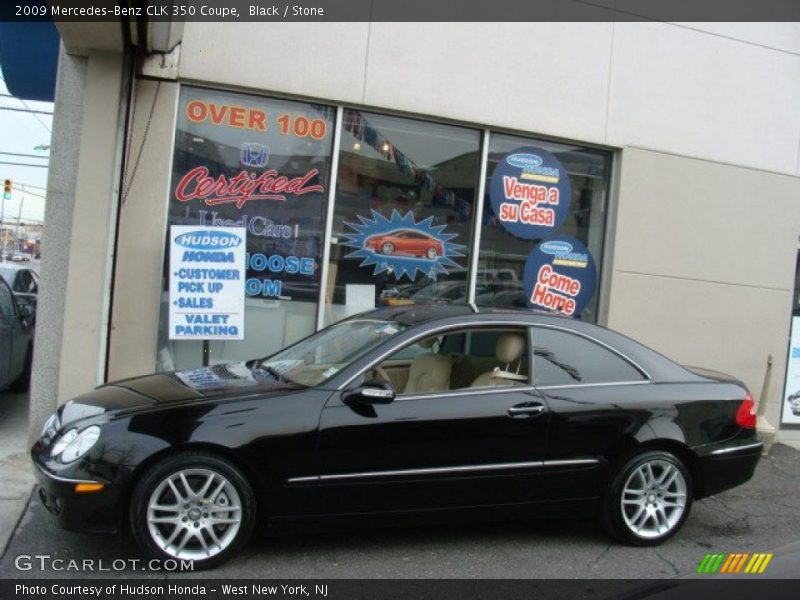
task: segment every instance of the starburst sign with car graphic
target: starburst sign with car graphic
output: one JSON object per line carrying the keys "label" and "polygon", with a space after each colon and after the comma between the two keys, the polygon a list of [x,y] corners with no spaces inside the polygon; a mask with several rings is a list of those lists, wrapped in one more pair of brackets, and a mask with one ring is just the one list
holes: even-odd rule
{"label": "starburst sign with car graphic", "polygon": [[389,219],[372,209],[372,220],[358,214],[359,223],[344,222],[356,233],[345,233],[346,240],[343,245],[357,249],[348,254],[346,258],[362,258],[361,266],[374,266],[373,274],[387,272],[394,275],[397,280],[405,276],[414,281],[419,270],[430,278],[435,280],[437,275],[447,273],[447,267],[461,267],[451,257],[464,256],[465,246],[449,242],[458,235],[444,232],[446,225],[433,225],[433,216],[416,223],[412,211],[401,215],[394,209]]}

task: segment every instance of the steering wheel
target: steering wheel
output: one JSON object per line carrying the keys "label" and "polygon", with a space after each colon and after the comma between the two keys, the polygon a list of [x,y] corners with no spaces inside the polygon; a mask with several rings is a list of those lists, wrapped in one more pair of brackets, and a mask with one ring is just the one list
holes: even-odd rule
{"label": "steering wheel", "polygon": [[391,384],[392,381],[387,372],[380,366],[377,366],[370,370],[370,379],[378,379]]}

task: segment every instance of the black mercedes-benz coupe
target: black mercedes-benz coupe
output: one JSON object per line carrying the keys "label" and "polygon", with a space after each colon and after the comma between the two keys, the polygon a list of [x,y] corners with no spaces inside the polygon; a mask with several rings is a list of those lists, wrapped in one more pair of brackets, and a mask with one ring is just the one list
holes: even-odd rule
{"label": "black mercedes-benz coupe", "polygon": [[557,316],[500,310],[409,306],[371,311],[338,323],[264,359],[139,377],[105,385],[65,403],[47,422],[32,451],[43,502],[65,528],[112,533],[129,526],[143,552],[161,559],[194,559],[196,569],[217,565],[242,548],[255,528],[296,531],[308,524],[326,522],[334,526],[395,525],[428,517],[436,520],[600,515],[607,530],[622,541],[638,545],[656,545],[678,532],[688,515],[693,501],[741,484],[751,478],[763,448],[756,436],[754,404],[743,383],[722,374],[683,367],[625,336],[594,325]]}

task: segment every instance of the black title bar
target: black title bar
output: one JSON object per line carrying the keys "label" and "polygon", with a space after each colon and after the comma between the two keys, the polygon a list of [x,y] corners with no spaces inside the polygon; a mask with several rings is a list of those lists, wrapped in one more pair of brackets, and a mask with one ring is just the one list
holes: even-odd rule
{"label": "black title bar", "polygon": [[800,1],[796,0],[291,0],[95,0],[5,0],[0,7],[0,21],[38,21],[47,20],[77,22],[133,20],[231,22],[392,22],[597,22],[654,20],[658,21],[749,22],[800,22]]}

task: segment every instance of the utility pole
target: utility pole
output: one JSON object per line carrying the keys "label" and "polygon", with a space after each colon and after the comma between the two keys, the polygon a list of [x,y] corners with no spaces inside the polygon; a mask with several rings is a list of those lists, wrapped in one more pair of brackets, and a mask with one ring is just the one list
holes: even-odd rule
{"label": "utility pole", "polygon": [[19,231],[21,219],[21,215],[24,204],[25,197],[23,193],[21,198],[17,221],[15,231],[15,236],[14,244],[13,255],[16,255],[18,250],[20,246],[19,241]]}

